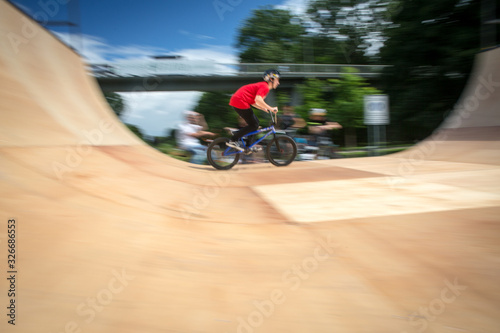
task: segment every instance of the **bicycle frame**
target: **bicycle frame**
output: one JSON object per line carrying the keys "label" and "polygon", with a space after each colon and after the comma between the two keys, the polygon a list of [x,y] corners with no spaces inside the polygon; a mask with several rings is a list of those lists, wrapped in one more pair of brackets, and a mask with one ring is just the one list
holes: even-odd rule
{"label": "bicycle frame", "polygon": [[[253,147],[262,141],[270,135],[273,134],[274,136],[277,132],[275,129],[274,125],[275,121],[272,112],[271,115],[272,125],[268,127],[260,129],[256,131],[247,134],[242,137],[243,148],[245,148],[245,150],[249,149]],[[245,142],[243,139],[263,132],[267,132],[263,137],[254,142],[249,146],[246,146]],[[236,151],[235,152],[233,148],[228,147],[223,153],[223,156],[229,156],[227,155],[245,153],[240,151]]]}
{"label": "bicycle frame", "polygon": [[[272,134],[276,134],[276,131],[273,125],[269,127],[263,128],[259,130],[250,133],[242,137],[241,139],[246,138],[253,135],[264,132],[267,132],[264,136],[260,138],[249,146],[246,146],[244,140],[241,140],[243,144],[243,148],[248,149],[249,149],[256,145],[266,138],[270,135]],[[239,154],[244,152],[238,151],[234,151],[234,149],[229,147],[224,151],[223,155],[226,156],[234,154]]]}

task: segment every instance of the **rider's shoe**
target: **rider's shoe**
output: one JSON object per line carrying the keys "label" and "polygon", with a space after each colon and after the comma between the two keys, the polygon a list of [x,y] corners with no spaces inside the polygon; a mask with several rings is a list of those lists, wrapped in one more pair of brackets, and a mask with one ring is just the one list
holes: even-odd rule
{"label": "rider's shoe", "polygon": [[241,143],[238,141],[228,141],[226,144],[227,146],[240,151],[244,151],[244,148],[242,148]]}
{"label": "rider's shoe", "polygon": [[255,146],[251,148],[252,153],[253,152],[257,152],[262,151],[262,147],[260,146]]}

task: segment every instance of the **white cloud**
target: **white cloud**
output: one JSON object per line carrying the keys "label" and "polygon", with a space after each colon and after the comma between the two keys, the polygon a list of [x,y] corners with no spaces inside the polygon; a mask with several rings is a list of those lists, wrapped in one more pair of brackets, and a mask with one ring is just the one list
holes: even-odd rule
{"label": "white cloud", "polygon": [[182,119],[182,115],[183,111],[190,110],[194,108],[202,93],[198,92],[136,92],[132,93],[120,93],[127,106],[125,113],[121,117],[123,122],[133,124],[137,126],[146,134],[156,136],[165,136],[169,130],[176,128]]}
{"label": "white cloud", "polygon": [[159,54],[166,54],[171,53],[167,50],[156,47],[139,45],[119,46],[110,45],[103,39],[99,37],[87,35],[80,35],[65,33],[55,33],[61,40],[75,49],[76,49],[86,62],[96,64],[107,63],[121,59],[134,58],[146,58],[152,55]]}
{"label": "white cloud", "polygon": [[196,40],[213,40],[216,38],[211,36],[206,35],[189,32],[185,30],[179,30],[179,33],[188,37],[191,39]]}
{"label": "white cloud", "polygon": [[276,8],[285,10],[289,10],[292,14],[299,16],[302,16],[306,14],[308,5],[311,0],[285,0],[281,5],[277,5]]}
{"label": "white cloud", "polygon": [[307,26],[307,32],[317,32],[319,27],[317,23],[310,19],[310,16],[306,13],[310,3],[315,0],[286,0],[280,5],[275,6],[276,8],[290,11],[294,15],[300,18],[300,19],[305,26]]}
{"label": "white cloud", "polygon": [[238,58],[236,54],[234,49],[228,46],[206,45],[201,48],[195,49],[186,49],[177,51],[174,53],[184,57],[190,60],[209,60],[214,61],[221,64],[234,64],[238,63]]}
{"label": "white cloud", "polygon": [[87,62],[95,64],[102,63],[106,63],[123,60],[147,59],[154,55],[162,54],[163,55],[179,55],[184,57],[189,60],[209,60],[225,64],[229,63],[233,64],[238,63],[238,59],[233,48],[229,46],[204,44],[201,48],[191,49],[169,50],[157,47],[144,45],[132,45],[122,46],[110,45],[103,38],[87,35],[77,35],[66,33],[56,33],[59,38],[65,43],[76,49]]}
{"label": "white cloud", "polygon": [[[199,49],[184,49],[172,51],[156,47],[139,45],[121,46],[110,45],[104,39],[94,36],[85,35],[77,36],[65,33],[58,33],[59,38],[79,52],[87,63],[97,64],[124,63],[148,59],[151,55],[162,54],[182,55],[186,60],[197,61],[207,60],[215,62],[218,74],[235,72],[233,68],[220,64],[238,64],[238,58],[230,46],[205,45]],[[121,118],[123,122],[138,126],[144,134],[156,136],[163,136],[170,130],[176,127],[181,120],[182,112],[194,108],[202,93],[195,91],[185,92],[144,92],[120,93],[126,103],[126,110]]]}

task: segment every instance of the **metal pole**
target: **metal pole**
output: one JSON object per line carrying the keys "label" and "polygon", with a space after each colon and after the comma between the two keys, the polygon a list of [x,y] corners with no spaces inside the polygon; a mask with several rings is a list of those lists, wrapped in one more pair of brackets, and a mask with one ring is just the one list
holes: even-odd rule
{"label": "metal pole", "polygon": [[371,125],[367,125],[368,143],[368,147],[367,151],[369,156],[373,155],[372,154],[373,140],[373,126]]}
{"label": "metal pole", "polygon": [[384,124],[382,127],[382,144],[385,149],[387,141],[386,136],[386,127]]}
{"label": "metal pole", "polygon": [[375,125],[375,146],[374,151],[376,156],[380,155],[379,154],[378,151],[380,139],[380,125]]}

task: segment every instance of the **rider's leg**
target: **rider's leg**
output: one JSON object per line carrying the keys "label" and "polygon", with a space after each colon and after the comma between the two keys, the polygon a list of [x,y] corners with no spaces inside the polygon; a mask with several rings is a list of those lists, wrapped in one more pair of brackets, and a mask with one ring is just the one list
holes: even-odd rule
{"label": "rider's leg", "polygon": [[192,154],[191,157],[190,162],[196,164],[203,164],[206,158],[206,153],[207,147],[200,144],[195,144],[197,145],[191,145],[185,148]]}
{"label": "rider's leg", "polygon": [[193,157],[191,162],[195,164],[202,164],[205,162],[206,156],[206,149],[198,148],[194,148],[195,153]]}
{"label": "rider's leg", "polygon": [[[247,109],[239,109],[233,107],[238,114],[244,119],[247,124],[248,125],[242,128],[238,131],[233,133],[231,140],[234,141],[240,140],[243,136],[247,134],[257,130],[259,126],[259,121],[251,108]],[[249,146],[253,141],[253,136],[248,139],[247,146]]]}

